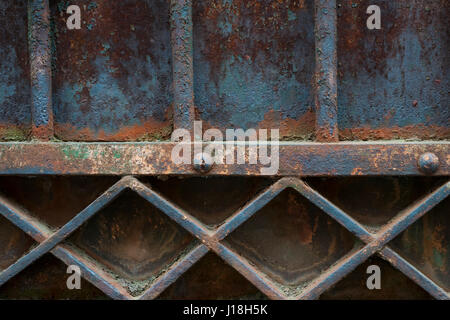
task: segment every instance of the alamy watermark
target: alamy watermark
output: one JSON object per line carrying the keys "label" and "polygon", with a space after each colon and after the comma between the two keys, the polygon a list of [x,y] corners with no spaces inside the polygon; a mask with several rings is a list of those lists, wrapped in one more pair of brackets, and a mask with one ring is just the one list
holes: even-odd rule
{"label": "alamy watermark", "polygon": [[[173,131],[171,139],[177,143],[172,150],[171,159],[175,164],[192,164],[196,156],[201,154],[203,161],[209,165],[216,164],[261,165],[260,173],[263,175],[274,175],[278,173],[279,165],[279,129],[228,129],[223,132],[216,128],[209,128],[203,132],[202,121],[195,121],[193,131],[180,128]],[[191,137],[193,133],[193,142]]]}
{"label": "alamy watermark", "polygon": [[80,290],[81,288],[81,270],[79,266],[75,265],[69,265],[66,272],[71,275],[67,278],[66,283],[67,287],[70,291],[75,289]]}
{"label": "alamy watermark", "polygon": [[367,288],[370,290],[375,290],[373,289],[380,290],[381,288],[381,270],[379,266],[377,265],[371,265],[367,267],[366,273],[370,275],[367,279],[366,284]]}
{"label": "alamy watermark", "polygon": [[[81,13],[81,8],[77,5],[69,5],[66,10],[66,12],[69,16],[66,23],[68,30],[80,30],[82,22]],[[368,29],[371,30],[377,29],[377,30],[381,29],[381,8],[377,5],[368,5],[366,12],[369,16],[366,23]]]}

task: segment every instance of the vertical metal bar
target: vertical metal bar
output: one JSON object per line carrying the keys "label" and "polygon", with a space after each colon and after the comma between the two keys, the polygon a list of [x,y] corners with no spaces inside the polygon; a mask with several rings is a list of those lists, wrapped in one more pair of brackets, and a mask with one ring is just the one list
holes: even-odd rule
{"label": "vertical metal bar", "polygon": [[315,96],[316,114],[316,140],[322,142],[331,142],[338,141],[337,106],[337,23],[336,0],[315,0],[315,28],[316,50]]}
{"label": "vertical metal bar", "polygon": [[29,45],[31,74],[31,83],[32,99],[31,103],[32,125],[32,134],[35,139],[48,140],[53,136],[52,88],[51,71],[51,54],[50,31],[50,13],[48,0],[28,0]]}
{"label": "vertical metal bar", "polygon": [[171,38],[173,62],[174,109],[174,129],[181,128],[191,130],[194,119],[194,102],[193,79],[193,33],[192,10],[192,0],[171,0]]}

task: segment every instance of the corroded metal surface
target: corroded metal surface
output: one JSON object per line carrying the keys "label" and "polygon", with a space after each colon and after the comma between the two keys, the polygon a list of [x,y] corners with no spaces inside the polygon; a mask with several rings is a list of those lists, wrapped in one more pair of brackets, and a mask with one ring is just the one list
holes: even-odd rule
{"label": "corroded metal surface", "polygon": [[96,260],[110,268],[118,274],[131,279],[140,280],[158,276],[166,266],[171,264],[177,259],[179,252],[185,250],[193,240],[192,236],[136,194],[130,191],[126,191],[106,208],[100,212],[77,232],[71,236],[70,241]]}
{"label": "corroded metal surface", "polygon": [[[47,0],[29,1],[29,34],[30,54],[28,58],[23,20],[26,16],[25,1],[2,1],[2,18],[7,25],[17,25],[18,35],[2,29],[2,109],[0,121],[1,139],[26,141],[33,116],[34,137],[47,139],[52,137],[53,117],[56,137],[63,140],[94,141],[164,140],[169,137],[173,126],[189,128],[195,117],[203,119],[208,125],[221,128],[238,127],[279,128],[283,140],[302,140],[315,138],[320,141],[335,141],[339,130],[341,140],[379,140],[409,138],[439,140],[449,138],[448,77],[445,72],[448,67],[448,27],[446,21],[449,5],[443,0],[403,2],[380,0],[337,1],[337,11],[334,0],[256,1],[163,1],[74,1],[82,10],[82,30],[67,30],[66,25],[68,1],[52,1],[49,13]],[[367,15],[365,11],[369,4],[379,4],[383,13],[381,30],[368,30],[365,25]],[[53,80],[50,85],[50,59],[52,59]],[[335,40],[337,44],[337,66]]]}
{"label": "corroded metal surface", "polygon": [[192,0],[171,0],[171,35],[173,59],[173,65],[174,81],[173,85],[174,95],[174,128],[191,129],[195,115],[194,104],[193,54],[192,9]]}
{"label": "corroded metal surface", "polygon": [[67,30],[66,23],[68,16],[65,12],[68,5],[68,1],[54,1],[51,9],[54,21],[53,35],[54,39],[54,95],[55,133],[58,138],[65,140],[111,141],[138,140],[155,140],[165,138],[171,132],[172,84],[172,71],[169,16],[169,2],[164,0],[152,1],[131,0],[121,1],[98,0],[94,1],[70,1],[83,9],[83,24],[81,30]]}
{"label": "corroded metal surface", "polygon": [[30,66],[31,70],[30,74],[31,82],[31,105],[32,127],[32,134],[34,138],[45,140],[49,140],[53,137],[54,123],[52,105],[51,47],[50,32],[50,15],[49,0],[30,0],[28,11],[29,34]]}
{"label": "corroded metal surface", "polygon": [[[124,175],[131,174],[144,175],[148,174],[187,175],[198,174],[191,164],[176,164],[172,160],[172,153],[175,143],[0,143],[0,174],[95,174],[99,175],[104,174]],[[422,175],[417,161],[424,152],[432,152],[440,158],[440,167],[433,175],[450,175],[449,143],[392,143],[340,143],[332,144],[310,143],[281,143],[279,147],[279,171],[274,175],[317,176],[381,175]],[[208,174],[213,175],[261,175],[262,164],[248,164],[247,160],[245,164],[216,164]]]}
{"label": "corroded metal surface", "polygon": [[[448,84],[448,1],[326,0],[201,1],[181,0],[70,1],[82,8],[82,30],[66,29],[68,0],[3,0],[0,5],[0,21],[11,28],[2,28],[0,42],[0,140],[14,140],[0,145],[0,298],[101,298],[128,299],[229,297],[286,299],[404,297],[449,299],[449,243],[450,147]],[[259,178],[263,164],[216,164],[204,171],[204,163],[176,165],[172,160],[173,143],[138,143],[142,140],[167,140],[174,128],[190,129],[195,118],[205,121],[204,128],[280,128],[281,139],[298,142],[281,142],[278,174]],[[357,285],[367,262],[383,265],[383,293],[362,295]],[[64,265],[50,257],[50,253],[67,265],[77,264],[81,268],[87,290],[70,294],[64,287]],[[382,30],[366,30],[367,5],[378,4],[382,11]],[[345,142],[333,143],[338,140],[428,139],[424,141]],[[78,142],[19,142],[30,138],[82,141]],[[62,283],[56,284],[41,270],[48,267]]]}
{"label": "corroded metal surface", "polygon": [[[450,240],[450,229],[449,218],[450,198],[447,198],[433,209],[429,214],[409,228],[404,232],[392,243],[392,247],[409,261],[413,261],[417,267],[448,291],[450,291],[450,253],[448,249]],[[421,243],[418,245],[413,245],[416,243]]]}
{"label": "corroded metal surface", "polygon": [[25,140],[29,134],[31,126],[31,103],[30,70],[28,54],[27,31],[27,0],[18,0],[16,1],[0,1],[0,25],[9,27],[4,27],[0,28],[0,140]]}
{"label": "corroded metal surface", "polygon": [[350,252],[357,243],[353,236],[314,205],[292,189],[287,189],[263,208],[250,220],[241,226],[227,238],[226,243],[238,253],[244,256],[270,277],[288,288],[306,284],[326,270],[341,257]]}
{"label": "corroded metal surface", "polygon": [[18,275],[12,280],[0,288],[0,299],[4,300],[8,299],[31,300],[53,300],[57,299],[66,300],[90,300],[99,299],[104,300],[110,298],[100,290],[84,279],[81,279],[81,290],[67,290],[67,265],[50,254],[39,260],[39,262],[31,266]]}
{"label": "corroded metal surface", "polygon": [[[234,213],[222,225],[212,230],[182,209],[173,204],[148,186],[133,177],[124,177],[62,227],[55,231],[48,229],[44,223],[4,197],[0,197],[0,213],[11,222],[40,243],[25,255],[14,262],[0,273],[0,286],[20,272],[37,259],[50,251],[67,264],[77,263],[82,269],[86,278],[112,298],[129,299],[146,299],[155,298],[209,251],[214,252],[245,277],[264,294],[273,299],[309,299],[316,298],[372,256],[378,254],[410,278],[436,299],[449,299],[448,291],[418,269],[387,245],[400,234],[435,207],[444,204],[444,200],[450,195],[450,181],[444,184],[398,213],[394,218],[375,231],[371,231],[337,207],[301,180],[296,178],[283,178],[274,183],[243,207]],[[261,263],[250,262],[245,255],[234,250],[227,241],[238,229],[253,221],[252,217],[272,201],[280,196],[286,190],[294,190],[320,209],[360,240],[364,245],[354,245],[346,255],[338,254],[335,264],[325,266],[325,270],[308,281],[306,285],[293,283],[288,288],[269,272],[261,267]],[[138,282],[116,274],[68,241],[62,242],[90,218],[109,205],[125,191],[130,190],[146,200],[191,234],[201,240],[201,244],[197,244],[189,248],[159,276],[149,278],[145,281]]]}
{"label": "corroded metal surface", "polygon": [[20,229],[16,227],[3,217],[0,217],[0,243],[2,244],[0,248],[0,270],[6,269],[10,265],[26,253],[35,243],[32,239],[25,234]]}
{"label": "corroded metal surface", "polygon": [[[323,294],[320,298],[322,300],[429,300],[434,298],[410,279],[392,266],[384,260],[378,257],[372,257],[353,271],[350,275],[347,276],[331,289]],[[372,265],[378,265],[382,271],[381,284],[382,290],[368,290],[366,284],[367,268]]]}
{"label": "corroded metal surface", "polygon": [[314,104],[312,83],[314,74],[314,5],[312,0],[280,1],[269,0],[259,1],[224,1],[208,0],[193,2],[195,104],[198,110],[200,118],[213,127],[222,128],[250,128],[254,127],[271,128],[280,128],[280,136],[301,139],[308,139],[314,135]]}
{"label": "corroded metal surface", "polygon": [[222,260],[212,253],[208,253],[203,258],[184,274],[173,284],[166,289],[158,298],[159,299],[235,299],[243,300],[268,299],[260,291],[241,275]]}
{"label": "corroded metal surface", "polygon": [[316,69],[315,84],[316,92],[315,99],[316,121],[316,141],[331,142],[338,141],[337,92],[337,31],[336,0],[316,0],[315,17],[316,56]]}
{"label": "corroded metal surface", "polygon": [[[347,140],[365,140],[410,138],[421,139],[450,139],[449,76],[448,72],[449,66],[448,54],[449,48],[449,27],[448,22],[449,2],[445,0],[424,1],[420,0],[404,1],[378,0],[339,0],[338,5],[338,78],[339,122],[341,138]],[[379,5],[382,11],[382,30],[368,30],[366,26],[366,10],[369,5]]]}

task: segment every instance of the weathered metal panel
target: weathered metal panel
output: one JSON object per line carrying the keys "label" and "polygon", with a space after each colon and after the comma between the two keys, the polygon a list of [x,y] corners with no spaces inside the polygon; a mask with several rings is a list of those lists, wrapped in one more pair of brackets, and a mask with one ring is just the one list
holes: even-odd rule
{"label": "weathered metal panel", "polygon": [[171,133],[171,117],[173,97],[172,91],[172,67],[169,16],[169,2],[164,0],[152,1],[131,0],[119,1],[95,0],[97,1],[71,1],[70,4],[75,4],[83,8],[83,25],[81,30],[67,30],[66,23],[68,16],[65,12],[69,2],[65,1],[53,1],[51,7],[54,24],[53,32],[54,42],[53,81],[54,93],[55,131],[56,137],[63,140],[107,141],[146,140],[157,140],[165,138]]}
{"label": "weathered metal panel", "polygon": [[[408,139],[450,139],[450,104],[448,92],[450,78],[448,73],[449,65],[449,27],[448,22],[449,2],[445,0],[424,1],[420,0],[403,1],[381,0],[361,0],[351,1],[343,0],[338,2],[338,80],[339,122],[341,138],[347,140]],[[371,4],[379,5],[382,11],[382,30],[369,30],[366,26],[366,8]]]}
{"label": "weathered metal panel", "polygon": [[31,116],[30,107],[31,100],[30,77],[30,70],[28,54],[27,31],[27,0],[5,0],[0,2],[0,47],[0,140],[24,140],[28,137],[31,125]]}
{"label": "weathered metal panel", "polygon": [[52,85],[51,62],[52,57],[51,48],[51,43],[50,26],[51,22],[49,1],[35,0],[28,1],[29,46],[29,50],[31,82],[31,105],[32,127],[32,138],[43,140],[52,140],[54,133],[54,124],[52,104]]}
{"label": "weathered metal panel", "polygon": [[214,128],[280,128],[280,136],[292,139],[308,139],[313,136],[315,123],[313,86],[314,66],[314,1],[242,1],[238,0],[230,1],[193,1],[194,63],[194,77],[195,103],[201,119]]}
{"label": "weathered metal panel", "polygon": [[[0,142],[0,298],[111,298],[115,299],[194,298],[322,299],[385,298],[450,299],[449,215],[450,181],[448,83],[448,5],[447,1],[328,0],[230,1],[202,0],[130,0],[118,1],[4,0],[0,6],[0,21],[16,28],[2,28],[0,42],[0,140],[58,139],[70,142]],[[303,140],[268,144],[273,158],[279,147],[279,171],[263,178],[260,164],[218,164],[203,169],[197,164],[175,164],[172,158],[175,142],[137,142],[143,140],[166,140],[175,128],[191,129],[195,118],[205,121],[203,128],[279,128],[282,140]],[[82,291],[70,292],[65,288],[65,265],[79,265],[84,279]],[[382,268],[382,290],[370,291],[365,286],[367,264],[376,263]],[[66,8],[70,3],[82,7],[82,30],[66,29]],[[382,30],[366,30],[367,5],[378,4],[382,11]],[[28,35],[25,29],[28,3]],[[337,140],[373,140],[367,142]],[[250,142],[244,149],[256,146]]]}

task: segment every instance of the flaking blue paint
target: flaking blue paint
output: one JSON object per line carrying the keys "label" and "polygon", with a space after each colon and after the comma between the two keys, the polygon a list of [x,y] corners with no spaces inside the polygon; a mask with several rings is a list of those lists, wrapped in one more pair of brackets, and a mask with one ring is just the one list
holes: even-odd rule
{"label": "flaking blue paint", "polygon": [[[129,16],[129,22],[134,28],[127,27],[128,37],[118,37],[116,30],[112,30],[107,37],[89,32],[85,43],[81,41],[80,46],[90,46],[91,41],[100,42],[98,46],[90,47],[88,54],[84,54],[83,59],[76,61],[80,69],[89,70],[90,74],[86,76],[77,74],[56,86],[54,96],[55,121],[59,124],[72,126],[78,130],[88,129],[93,136],[88,139],[93,139],[101,132],[109,135],[113,135],[125,127],[140,125],[147,121],[166,122],[166,113],[173,100],[171,83],[172,75],[170,37],[167,2],[163,1],[143,3],[138,1],[140,8],[130,9],[137,0],[128,0],[126,6],[131,10],[150,10],[150,14],[153,18],[148,20],[148,13],[136,20],[134,16]],[[106,5],[102,2],[93,12],[100,17]],[[104,19],[97,18],[97,27],[102,27],[101,23]],[[127,26],[128,21],[122,21],[122,25]],[[116,10],[120,9],[123,4],[118,4]],[[56,75],[62,71],[57,68]],[[160,9],[166,7],[166,12]],[[64,29],[64,24],[59,27]],[[144,21],[151,24],[143,24]]]}
{"label": "flaking blue paint", "polygon": [[23,0],[15,1],[0,1],[0,24],[9,27],[1,29],[0,34],[0,126],[17,126],[26,127],[31,124],[30,105],[30,94],[29,71],[24,69],[27,65],[28,54],[26,45],[27,31],[26,27],[27,5],[27,1]]}
{"label": "flaking blue paint", "polygon": [[[375,30],[363,34],[360,44],[367,55],[365,59],[365,68],[362,64],[355,74],[350,71],[356,62],[347,59],[348,52],[339,52],[340,72],[341,76],[338,85],[338,106],[339,126],[344,129],[361,127],[376,128],[386,128],[410,126],[418,125],[448,127],[450,122],[449,96],[446,90],[449,86],[448,63],[446,56],[448,49],[447,27],[439,17],[441,13],[440,1],[435,0],[430,2],[431,17],[421,17],[423,5],[413,4],[400,10],[390,6],[390,2],[386,1],[378,3],[385,10],[391,10],[396,20],[386,18],[382,20],[383,30]],[[370,32],[374,34],[382,32],[388,37],[392,37],[390,45],[384,37],[384,43],[375,43],[374,38],[370,36]],[[384,47],[385,56],[375,59],[370,55]],[[392,36],[394,27],[402,28],[396,37]],[[346,28],[345,24],[339,27]],[[422,27],[422,31],[417,30]]]}
{"label": "flaking blue paint", "polygon": [[[201,21],[194,13],[194,81],[195,103],[201,114],[201,118],[216,127],[237,127],[246,129],[256,126],[265,119],[265,115],[272,111],[278,111],[281,119],[297,119],[314,108],[312,82],[314,71],[314,46],[312,2],[307,2],[307,8],[293,11],[285,7],[286,22],[280,13],[274,12],[272,17],[252,17],[233,14],[239,4],[229,0],[223,7],[214,24],[209,20]],[[213,41],[223,42],[222,59],[218,68],[210,61],[205,53],[211,45],[206,36],[214,33],[218,35]],[[274,28],[278,28],[289,40],[269,38],[264,32],[253,33],[256,18],[260,19],[267,30],[267,34],[271,34]],[[237,49],[237,54],[226,47],[227,38],[232,41],[233,37],[238,37],[245,47]],[[284,41],[293,41],[293,52],[284,52],[281,48]],[[261,44],[265,44],[271,49],[268,55],[261,49],[252,49]],[[279,22],[272,25],[272,18]]]}

